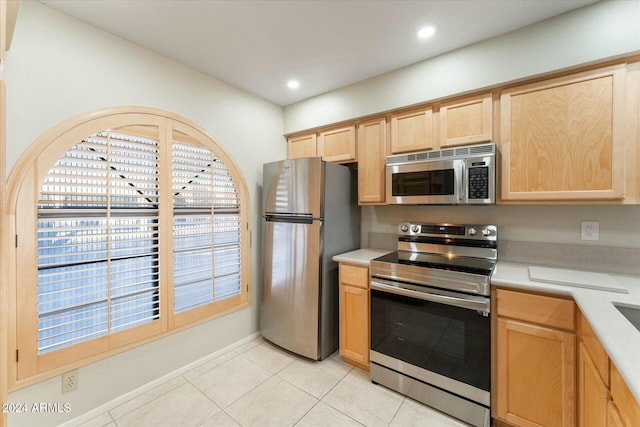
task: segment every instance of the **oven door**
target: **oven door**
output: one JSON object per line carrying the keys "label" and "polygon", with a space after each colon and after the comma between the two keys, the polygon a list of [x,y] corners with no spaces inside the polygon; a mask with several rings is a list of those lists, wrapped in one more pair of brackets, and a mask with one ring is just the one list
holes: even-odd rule
{"label": "oven door", "polygon": [[463,294],[372,277],[371,282],[370,316],[371,322],[371,361],[486,406],[490,406],[490,385],[491,379],[489,298]]}
{"label": "oven door", "polygon": [[464,177],[465,163],[463,159],[394,165],[386,166],[386,185],[387,203],[394,204],[459,204],[465,202]]}

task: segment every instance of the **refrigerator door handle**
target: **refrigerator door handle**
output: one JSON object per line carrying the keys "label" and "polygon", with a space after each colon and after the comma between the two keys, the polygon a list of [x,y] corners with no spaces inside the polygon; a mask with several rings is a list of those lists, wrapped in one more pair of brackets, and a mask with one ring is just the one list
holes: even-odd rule
{"label": "refrigerator door handle", "polygon": [[317,219],[310,216],[282,215],[264,215],[265,220],[268,222],[294,223],[299,224],[311,224]]}
{"label": "refrigerator door handle", "polygon": [[287,213],[271,212],[267,211],[264,216],[277,217],[306,217],[313,218],[313,214],[309,213]]}

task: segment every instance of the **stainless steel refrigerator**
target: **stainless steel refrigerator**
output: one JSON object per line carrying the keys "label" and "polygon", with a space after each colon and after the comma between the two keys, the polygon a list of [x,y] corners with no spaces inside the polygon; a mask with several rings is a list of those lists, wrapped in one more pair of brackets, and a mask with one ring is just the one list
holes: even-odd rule
{"label": "stainless steel refrigerator", "polygon": [[311,359],[321,360],[337,349],[339,343],[338,326],[338,265],[331,259],[334,255],[358,248],[360,243],[360,210],[355,201],[355,182],[351,181],[352,172],[348,167],[322,161],[320,157],[313,157],[280,161],[266,164],[263,168],[264,258],[264,275],[260,313],[260,326],[263,337],[283,348]]}

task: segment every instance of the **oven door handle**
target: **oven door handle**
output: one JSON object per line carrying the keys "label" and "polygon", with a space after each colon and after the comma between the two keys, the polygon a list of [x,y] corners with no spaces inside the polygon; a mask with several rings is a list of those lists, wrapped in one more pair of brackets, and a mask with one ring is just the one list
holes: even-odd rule
{"label": "oven door handle", "polygon": [[483,301],[440,295],[436,293],[416,291],[411,289],[407,289],[396,283],[386,284],[378,280],[371,280],[370,284],[370,288],[379,291],[423,300],[457,307],[465,309],[475,310],[483,314],[488,315],[490,311],[490,305],[489,301]]}

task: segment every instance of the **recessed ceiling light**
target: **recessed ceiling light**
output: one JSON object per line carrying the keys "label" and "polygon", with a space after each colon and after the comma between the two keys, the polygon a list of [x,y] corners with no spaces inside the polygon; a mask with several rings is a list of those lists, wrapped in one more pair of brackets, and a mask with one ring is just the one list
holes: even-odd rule
{"label": "recessed ceiling light", "polygon": [[293,89],[297,89],[300,85],[300,83],[296,80],[289,80],[287,83],[287,87],[293,90]]}
{"label": "recessed ceiling light", "polygon": [[418,38],[422,39],[426,39],[434,35],[436,30],[435,27],[431,26],[427,26],[420,29],[417,34]]}

